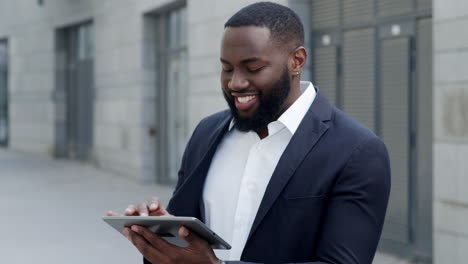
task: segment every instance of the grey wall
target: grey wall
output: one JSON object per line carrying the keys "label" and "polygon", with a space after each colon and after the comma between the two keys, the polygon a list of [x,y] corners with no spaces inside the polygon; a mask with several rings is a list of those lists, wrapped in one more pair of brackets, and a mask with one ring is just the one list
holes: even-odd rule
{"label": "grey wall", "polygon": [[48,0],[42,6],[38,6],[36,0],[0,1],[0,36],[8,38],[11,46],[10,83],[10,111],[11,130],[10,147],[15,150],[36,153],[42,155],[52,155],[54,147],[54,122],[57,115],[64,114],[55,111],[53,98],[55,74],[54,64],[55,54],[54,43],[56,29],[91,20],[93,21],[95,34],[95,102],[93,164],[141,179],[152,173],[145,173],[144,158],[147,152],[152,151],[152,139],[147,132],[147,128],[155,122],[153,109],[143,108],[145,100],[151,100],[155,87],[148,73],[144,71],[143,58],[148,55],[143,52],[143,11],[157,7],[169,1],[93,1],[89,0],[77,1]]}
{"label": "grey wall", "polygon": [[[147,14],[163,9],[176,1],[166,0],[104,0],[96,1],[88,0],[74,1],[46,0],[41,7],[33,0],[0,1],[0,38],[8,38],[10,48],[10,149],[47,156],[53,155],[55,140],[54,122],[62,112],[56,110],[53,98],[55,86],[55,38],[57,29],[91,20],[94,24],[95,40],[95,58],[94,73],[95,83],[93,164],[140,180],[153,181],[156,175],[156,138],[149,133],[150,128],[157,128],[156,85],[154,54],[154,38],[151,34],[154,25]],[[197,123],[204,117],[226,107],[221,94],[219,76],[219,52],[224,22],[240,8],[256,1],[252,0],[232,1],[206,0],[187,0],[188,25],[189,84],[186,90],[187,111],[186,140]],[[287,4],[287,0],[279,0],[275,2]]]}
{"label": "grey wall", "polygon": [[434,133],[434,228],[434,263],[438,264],[447,263],[465,263],[468,250],[468,137],[468,17],[468,0],[434,0]]}

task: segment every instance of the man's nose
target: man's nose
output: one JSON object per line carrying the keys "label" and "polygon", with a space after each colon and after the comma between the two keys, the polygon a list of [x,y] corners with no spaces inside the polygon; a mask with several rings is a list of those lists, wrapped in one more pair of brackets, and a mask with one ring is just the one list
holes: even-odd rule
{"label": "man's nose", "polygon": [[235,71],[232,76],[232,77],[228,83],[228,88],[232,90],[241,90],[245,89],[249,86],[249,82],[245,77],[243,74],[238,71]]}

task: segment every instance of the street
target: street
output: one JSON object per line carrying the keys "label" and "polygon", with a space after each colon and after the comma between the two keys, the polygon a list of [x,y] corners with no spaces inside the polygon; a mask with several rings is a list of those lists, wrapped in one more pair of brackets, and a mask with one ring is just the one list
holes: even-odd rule
{"label": "street", "polygon": [[[8,151],[0,150],[0,213],[3,230],[0,242],[1,263],[71,264],[126,263],[143,263],[139,253],[124,237],[102,221],[101,217],[110,209],[121,213],[128,204],[147,200],[150,196],[157,195],[166,206],[173,188],[152,184],[144,184],[133,181],[127,177],[98,169],[88,164],[65,160],[56,160]],[[385,254],[377,254],[374,264],[403,264],[407,262]]]}

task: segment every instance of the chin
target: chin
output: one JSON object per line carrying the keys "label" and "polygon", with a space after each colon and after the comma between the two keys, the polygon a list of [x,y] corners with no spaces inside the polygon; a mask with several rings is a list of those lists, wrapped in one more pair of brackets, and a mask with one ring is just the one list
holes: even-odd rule
{"label": "chin", "polygon": [[235,111],[237,112],[237,116],[242,119],[251,119],[254,115],[255,114],[242,112],[238,111]]}

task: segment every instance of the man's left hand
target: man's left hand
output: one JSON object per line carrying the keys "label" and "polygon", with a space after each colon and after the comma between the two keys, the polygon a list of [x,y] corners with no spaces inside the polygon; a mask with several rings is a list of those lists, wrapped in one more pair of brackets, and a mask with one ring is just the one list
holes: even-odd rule
{"label": "man's left hand", "polygon": [[183,226],[179,229],[179,236],[185,240],[188,244],[188,246],[184,248],[173,245],[169,243],[148,229],[134,224],[131,228],[125,228],[124,231],[128,238],[148,261],[154,264],[175,264],[179,263],[188,264],[219,264],[220,260],[215,255],[213,251],[207,242],[191,231],[187,228]]}

